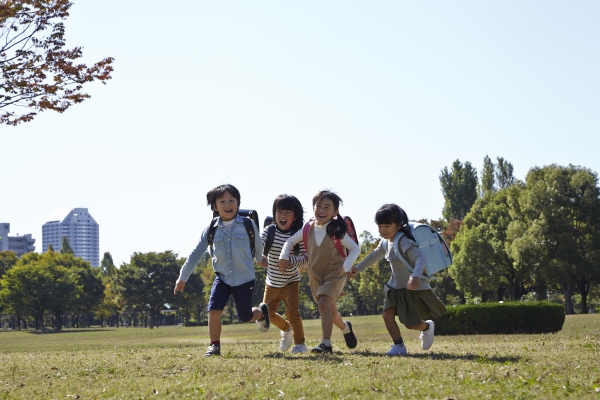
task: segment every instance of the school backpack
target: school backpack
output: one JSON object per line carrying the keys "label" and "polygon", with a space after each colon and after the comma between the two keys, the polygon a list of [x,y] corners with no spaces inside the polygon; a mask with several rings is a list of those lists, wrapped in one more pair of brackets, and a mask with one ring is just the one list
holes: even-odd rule
{"label": "school backpack", "polygon": [[[414,238],[426,260],[426,272],[427,276],[431,276],[436,273],[446,268],[452,264],[452,256],[448,246],[438,231],[426,224],[416,223],[418,224],[409,224],[411,232]],[[412,273],[413,269],[405,258],[400,250],[399,241],[404,232],[399,231],[394,238],[394,250],[397,257],[408,269]],[[383,241],[383,246],[387,252],[387,241]]]}
{"label": "school backpack", "polygon": [[[346,224],[347,229],[346,233],[354,242],[358,244],[358,239],[354,225],[352,220],[349,216],[343,217]],[[303,230],[303,240],[304,246],[308,255],[308,238],[311,225],[315,223],[316,219],[313,217],[304,225]],[[347,259],[348,251],[343,246],[340,239],[336,239],[333,235],[331,238],[335,246],[343,260]],[[340,215],[336,218],[342,218]]]}
{"label": "school backpack", "polygon": [[[263,256],[267,256],[273,244],[275,236],[276,222],[275,224],[272,216],[266,216],[264,223],[264,227],[268,227],[267,233],[267,237],[263,247]],[[294,251],[294,255],[297,256],[300,254],[299,244],[296,244],[293,249]],[[294,235],[297,231],[292,230],[290,235]]]}
{"label": "school backpack", "polygon": [[[251,222],[253,220],[258,230],[259,224],[259,220],[257,212],[254,210],[238,209],[238,214],[242,217],[245,229],[247,230],[252,257],[255,257],[255,232]],[[213,218],[210,224],[207,237],[210,250],[210,253],[213,254],[213,242],[215,233],[217,228],[216,223],[219,217],[218,211],[215,210],[213,213]]]}

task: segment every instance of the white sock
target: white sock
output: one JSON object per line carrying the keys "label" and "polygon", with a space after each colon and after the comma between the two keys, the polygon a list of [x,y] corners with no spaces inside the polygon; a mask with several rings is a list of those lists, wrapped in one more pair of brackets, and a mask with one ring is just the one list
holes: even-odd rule
{"label": "white sock", "polygon": [[331,341],[330,339],[322,339],[321,343],[329,347],[331,347],[332,346]]}
{"label": "white sock", "polygon": [[345,320],[344,323],[345,325],[343,329],[341,329],[342,333],[345,334],[350,333],[350,328],[347,322]]}

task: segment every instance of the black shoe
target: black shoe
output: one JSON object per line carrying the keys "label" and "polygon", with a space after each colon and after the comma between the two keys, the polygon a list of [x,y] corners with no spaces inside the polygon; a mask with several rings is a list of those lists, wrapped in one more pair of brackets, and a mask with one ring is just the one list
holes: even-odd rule
{"label": "black shoe", "polygon": [[220,354],[220,345],[216,344],[211,344],[207,349],[206,353],[203,355],[206,357],[215,356],[219,356]]}
{"label": "black shoe", "polygon": [[260,303],[258,308],[260,309],[263,315],[263,317],[261,320],[257,320],[256,323],[258,327],[259,331],[264,332],[268,331],[270,326],[270,322],[269,311],[267,304],[263,303]]}
{"label": "black shoe", "polygon": [[332,346],[327,346],[322,343],[319,344],[319,345],[311,349],[311,352],[314,353],[320,354],[327,353],[332,353]]}
{"label": "black shoe", "polygon": [[344,334],[344,338],[347,346],[350,349],[354,349],[357,345],[357,340],[355,335],[353,332],[352,326],[351,322],[347,321],[343,321],[348,324],[350,331],[349,333]]}

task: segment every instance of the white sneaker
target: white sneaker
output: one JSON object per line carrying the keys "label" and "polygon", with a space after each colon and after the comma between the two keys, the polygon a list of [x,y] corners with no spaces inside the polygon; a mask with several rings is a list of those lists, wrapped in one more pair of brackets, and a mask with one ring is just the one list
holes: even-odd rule
{"label": "white sneaker", "polygon": [[390,351],[386,352],[386,355],[391,356],[406,356],[407,354],[407,350],[404,344],[396,345],[398,344],[393,344]]}
{"label": "white sneaker", "polygon": [[301,344],[297,344],[292,348],[291,352],[294,354],[301,353],[305,353],[307,352],[307,348],[305,344],[303,343]]}
{"label": "white sneaker", "polygon": [[422,349],[427,350],[432,346],[434,339],[434,333],[435,325],[433,321],[431,320],[426,320],[428,321],[424,321],[429,324],[429,329],[426,331],[421,331],[421,333],[419,337],[421,341],[421,345]]}
{"label": "white sneaker", "polygon": [[281,335],[280,348],[283,352],[284,351],[288,350],[291,346],[293,342],[293,332],[291,328],[287,331],[281,331],[280,333]]}

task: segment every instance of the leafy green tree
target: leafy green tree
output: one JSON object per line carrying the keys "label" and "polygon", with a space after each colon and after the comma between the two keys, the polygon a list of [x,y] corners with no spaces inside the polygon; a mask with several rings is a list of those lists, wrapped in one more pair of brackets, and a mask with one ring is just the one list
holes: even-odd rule
{"label": "leafy green tree", "polygon": [[11,251],[1,251],[0,254],[0,278],[5,274],[7,270],[11,268],[17,263],[18,259],[18,258],[15,252]]}
{"label": "leafy green tree", "polygon": [[[76,273],[56,260],[60,255],[53,252],[48,252],[41,255],[37,253],[29,253],[24,255],[15,266],[8,271],[2,280],[2,298],[11,308],[22,315],[29,314],[36,318],[36,328],[45,331],[43,320],[44,311],[52,311],[56,314],[56,310],[64,310],[65,305],[76,302],[78,298],[84,294],[82,286],[78,284],[78,277]],[[61,330],[62,313],[57,318],[57,329]]]}
{"label": "leafy green tree", "polygon": [[[52,110],[62,113],[72,105],[83,101],[91,96],[82,91],[83,84],[97,80],[103,83],[111,78],[113,57],[109,57],[89,67],[79,61],[82,56],[82,47],[65,49],[65,28],[63,21],[69,16],[70,0],[7,0],[0,3],[0,109],[5,109],[4,113],[0,113],[0,124],[16,125],[22,122],[31,121],[38,112]],[[20,114],[23,108],[33,109],[33,111]]]}
{"label": "leafy green tree", "polygon": [[[174,296],[174,299],[170,305],[179,309],[180,314],[182,315],[187,325],[193,312],[196,316],[198,324],[200,319],[201,310],[206,307],[205,292],[204,294],[205,285],[200,275],[199,267],[197,267],[194,273],[191,275],[186,283],[185,291]],[[180,260],[181,266],[186,260]]]}
{"label": "leafy green tree", "polygon": [[477,198],[477,172],[472,166],[470,162],[465,162],[464,166],[458,159],[453,162],[451,171],[446,167],[442,170],[439,178],[445,202],[442,214],[447,221],[454,219],[462,220],[468,212]]}
{"label": "leafy green tree", "polygon": [[561,289],[565,297],[566,312],[570,314],[574,313],[572,298],[575,288],[580,287],[583,307],[587,307],[587,295],[590,283],[597,282],[600,277],[600,193],[597,174],[586,168],[570,165],[566,167],[554,165],[532,168],[527,175],[525,188],[513,210],[515,221],[512,234],[514,238],[511,245],[511,255],[517,262],[529,263],[536,268],[536,274],[545,280],[548,284]]}
{"label": "leafy green tree", "polygon": [[100,268],[103,277],[109,276],[113,276],[116,274],[117,270],[116,266],[114,264],[113,259],[110,253],[111,252],[105,252],[101,261]]}
{"label": "leafy green tree", "polygon": [[158,325],[161,312],[165,305],[173,303],[174,299],[173,287],[178,277],[182,262],[171,250],[160,253],[153,252],[147,253],[135,253],[128,264],[123,264],[118,271],[119,286],[125,303],[129,306],[138,310],[143,313],[148,312],[150,319],[150,329]]}
{"label": "leafy green tree", "polygon": [[70,254],[74,255],[74,251],[70,245],[69,240],[67,236],[63,236],[62,239],[60,254]]}
{"label": "leafy green tree", "polygon": [[[0,251],[0,280],[8,269],[12,268],[16,264],[18,260],[16,253],[9,251]],[[0,299],[0,315],[4,308],[1,298]],[[1,290],[1,285],[0,288]]]}
{"label": "leafy green tree", "polygon": [[480,197],[484,197],[488,193],[494,192],[496,190],[495,169],[495,165],[491,160],[488,155],[484,156],[483,169],[481,174],[480,193]]}
{"label": "leafy green tree", "polygon": [[91,267],[90,263],[78,257],[71,255],[64,255],[62,260],[69,258],[73,263],[71,266],[73,272],[77,274],[78,278],[78,284],[82,287],[85,295],[78,297],[76,301],[66,306],[65,310],[73,313],[76,317],[77,325],[80,327],[79,318],[82,314],[96,311],[103,301],[105,293],[105,287],[102,280],[101,270]]}
{"label": "leafy green tree", "polygon": [[514,169],[512,163],[508,162],[508,161],[501,157],[497,157],[497,162],[495,176],[496,181],[499,189],[504,189],[517,182],[517,181],[513,174]]}
{"label": "leafy green tree", "polygon": [[521,187],[516,184],[507,189],[492,192],[485,198],[477,201],[465,218],[464,223],[451,245],[454,257],[449,272],[456,282],[458,289],[465,292],[482,294],[486,291],[493,291],[498,290],[498,299],[502,301],[504,284],[510,288],[510,296],[513,301],[521,298],[521,290],[524,282],[531,282],[532,271],[528,263],[520,263],[511,256],[509,234],[509,227],[512,221],[510,201],[511,197],[518,197]]}

